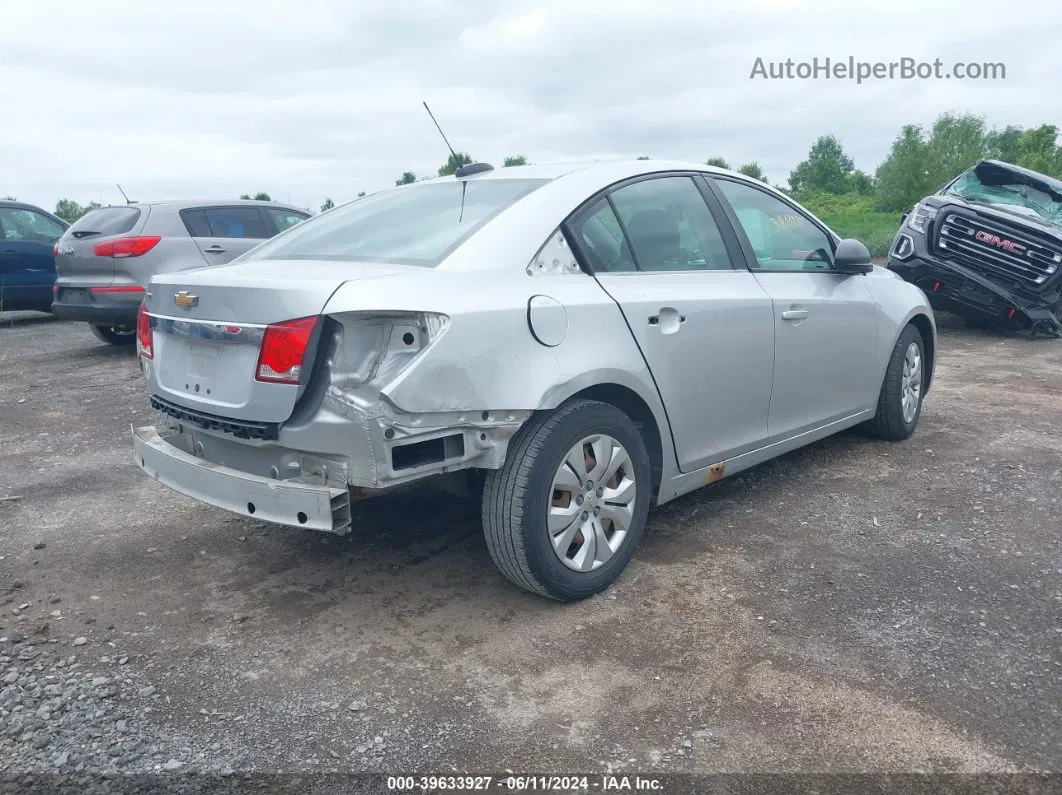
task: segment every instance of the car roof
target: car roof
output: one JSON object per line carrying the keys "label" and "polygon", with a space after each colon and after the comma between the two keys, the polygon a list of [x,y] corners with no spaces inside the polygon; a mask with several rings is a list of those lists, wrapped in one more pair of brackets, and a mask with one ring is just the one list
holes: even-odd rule
{"label": "car roof", "polygon": [[139,208],[164,207],[172,207],[178,210],[199,207],[236,206],[255,206],[266,207],[303,212],[313,213],[307,209],[276,201],[233,199],[216,198],[158,200],[138,202],[132,202],[127,205],[118,204],[105,206],[109,208],[127,206]]}
{"label": "car roof", "polygon": [[0,199],[0,207],[23,209],[28,209],[42,212],[50,216],[54,214],[38,206],[29,203],[16,200],[4,199]]}
{"label": "car roof", "polygon": [[[541,179],[555,183],[578,182],[582,191],[588,196],[613,184],[637,177],[670,172],[695,172],[727,177],[751,185],[778,196],[789,203],[793,200],[771,185],[753,177],[731,170],[694,162],[678,160],[635,160],[575,162],[504,167],[477,173],[461,178],[465,182],[524,178],[529,179]],[[401,189],[459,180],[454,175],[426,180],[397,188]]]}
{"label": "car roof", "polygon": [[[578,172],[597,172],[610,175],[620,172],[626,172],[631,177],[663,171],[697,171],[742,176],[734,172],[700,163],[676,160],[616,160],[577,161],[550,163],[539,163],[521,166],[510,166],[477,173],[461,178],[465,180],[474,181],[501,179],[544,179],[551,180]],[[428,179],[416,184],[456,181],[455,175]]]}
{"label": "car roof", "polygon": [[1039,181],[1047,184],[1057,191],[1062,191],[1062,181],[1047,174],[1006,162],[994,159],[982,159],[971,168],[975,169],[982,165],[988,165],[1024,176],[1030,179]]}

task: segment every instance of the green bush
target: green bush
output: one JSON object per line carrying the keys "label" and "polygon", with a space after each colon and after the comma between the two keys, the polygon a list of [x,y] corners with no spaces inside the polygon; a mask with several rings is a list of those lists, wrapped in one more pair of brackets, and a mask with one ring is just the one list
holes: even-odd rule
{"label": "green bush", "polygon": [[820,192],[805,192],[796,197],[797,201],[817,216],[841,237],[858,239],[866,245],[872,256],[884,258],[900,224],[899,213],[876,211],[871,197],[849,194],[838,195]]}

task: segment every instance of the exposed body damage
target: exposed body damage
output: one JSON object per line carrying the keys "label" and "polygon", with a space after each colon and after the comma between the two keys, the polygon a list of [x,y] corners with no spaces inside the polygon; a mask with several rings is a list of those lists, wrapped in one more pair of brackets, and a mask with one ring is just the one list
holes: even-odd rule
{"label": "exposed body damage", "polygon": [[[560,599],[583,598],[613,580],[633,553],[649,508],[810,442],[881,416],[882,384],[900,378],[895,351],[908,350],[902,387],[913,396],[913,415],[882,435],[910,435],[933,369],[936,330],[926,296],[885,269],[871,267],[865,246],[839,239],[809,215],[803,217],[811,238],[793,241],[792,220],[797,208],[770,188],[727,174],[778,202],[785,232],[773,253],[795,264],[774,274],[757,270],[757,255],[705,177],[724,172],[686,164],[640,162],[582,167],[527,167],[388,190],[310,220],[229,266],[154,278],[138,320],[138,342],[158,425],[133,431],[138,465],[163,483],[209,504],[277,523],[342,533],[350,531],[350,501],[447,476],[483,475],[484,525],[492,555],[505,575],[522,587]],[[662,257],[659,267],[594,271],[580,237],[590,198],[618,184],[658,180],[676,194],[641,215],[653,224],[696,216],[684,236],[635,222],[630,231],[639,258]],[[483,210],[493,194],[517,193],[522,179],[530,188],[496,214]],[[454,244],[438,243],[453,223],[470,216],[473,231]],[[410,226],[393,218],[403,201],[416,206]],[[629,245],[616,220],[614,245]],[[815,254],[837,252],[836,269]],[[512,533],[532,533],[514,547]]]}
{"label": "exposed body damage", "polygon": [[925,291],[934,307],[951,311],[973,324],[1001,330],[1015,330],[1062,337],[1062,182],[1030,170],[997,161],[982,161],[935,194],[924,199],[907,215],[890,248],[888,267]]}
{"label": "exposed body damage", "polygon": [[[286,421],[277,424],[276,439],[236,439],[231,433],[163,412],[160,432],[167,441],[204,459],[259,477],[327,488],[350,487],[357,499],[430,477],[472,468],[498,469],[506,457],[508,441],[535,411],[549,410],[586,388],[610,385],[638,396],[662,428],[667,426],[648,370],[636,347],[621,345],[590,349],[574,345],[548,347],[537,340],[528,322],[527,274],[521,268],[508,279],[496,281],[489,307],[475,291],[446,286],[446,282],[466,282],[469,274],[422,273],[389,275],[350,283],[334,292],[322,313],[328,318],[317,344],[321,361]],[[567,339],[619,338],[629,334],[618,306],[591,279],[556,276],[534,279],[536,291],[564,296]],[[155,397],[172,397],[161,390],[150,362],[145,369]],[[433,330],[413,318],[432,315],[445,319]],[[319,528],[345,534],[350,524]],[[385,312],[361,309],[381,305],[391,308]],[[187,274],[180,284],[197,289]],[[416,337],[415,345],[406,345],[407,334]]]}

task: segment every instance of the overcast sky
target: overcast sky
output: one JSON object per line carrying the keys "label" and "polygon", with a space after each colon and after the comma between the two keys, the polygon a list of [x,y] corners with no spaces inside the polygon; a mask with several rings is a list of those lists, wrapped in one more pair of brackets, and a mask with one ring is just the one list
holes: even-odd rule
{"label": "overcast sky", "polygon": [[[562,0],[511,2],[504,0],[182,0],[178,2],[0,0],[0,192],[52,209],[57,198],[119,202],[115,181],[134,199],[230,196],[259,191],[315,209],[327,196],[339,202],[392,184],[403,170],[433,175],[448,153],[420,103],[427,99],[455,148],[499,166],[505,154],[525,153],[533,162],[649,156],[701,161],[718,154],[735,165],[756,159],[772,182],[782,182],[819,134],[836,133],[860,169],[873,171],[904,122],[930,123],[941,110],[976,111],[996,125],[1062,123],[1057,57],[1062,11],[1056,3],[1012,4],[1010,14],[989,0],[895,0],[873,3],[773,0],[715,3],[704,0]],[[754,62],[814,58],[869,61],[926,60],[1005,63],[1006,80],[769,81],[749,78]]]}

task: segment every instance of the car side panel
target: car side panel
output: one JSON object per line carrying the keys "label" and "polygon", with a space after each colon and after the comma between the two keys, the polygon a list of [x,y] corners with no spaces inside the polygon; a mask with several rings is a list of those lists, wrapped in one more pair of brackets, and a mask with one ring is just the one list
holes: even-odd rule
{"label": "car side panel", "polygon": [[[680,468],[686,472],[760,445],[767,435],[775,352],[775,332],[771,299],[748,270],[706,270],[669,273],[634,272],[596,274],[603,287],[617,301],[652,371],[670,420]],[[668,311],[680,313],[681,320],[666,327],[660,318]]]}
{"label": "car side panel", "polygon": [[[484,412],[496,412],[501,422],[506,411],[550,410],[584,388],[613,383],[633,391],[650,409],[662,434],[665,479],[678,473],[668,423],[650,373],[618,307],[592,277],[584,274],[530,277],[522,272],[478,274],[474,290],[465,275],[428,270],[411,276],[349,282],[337,289],[323,311],[330,316],[370,309],[437,312],[450,317],[449,329],[424,353],[424,359],[383,388],[381,397],[390,411],[426,415],[460,412],[478,420]],[[566,332],[561,343],[550,348],[536,340],[529,323],[528,300],[535,295],[551,297],[565,308]]]}
{"label": "car side panel", "polygon": [[0,300],[0,306],[11,308],[18,306],[48,306],[51,302],[55,271],[52,247],[39,241],[21,240],[0,240],[0,287],[3,291]]}
{"label": "car side panel", "polygon": [[935,362],[936,340],[937,336],[934,312],[926,295],[919,287],[906,282],[896,273],[881,267],[876,267],[865,277],[867,287],[875,301],[879,328],[876,362],[879,385],[884,377],[895,343],[904,328],[915,318],[920,316],[930,329],[926,343],[931,348],[927,365],[927,390],[931,382]]}
{"label": "car side panel", "polygon": [[796,272],[759,270],[755,277],[774,301],[775,345],[775,369],[768,426],[770,441],[792,436],[874,406],[880,389],[874,355],[878,347],[877,310],[863,276],[816,271]]}

